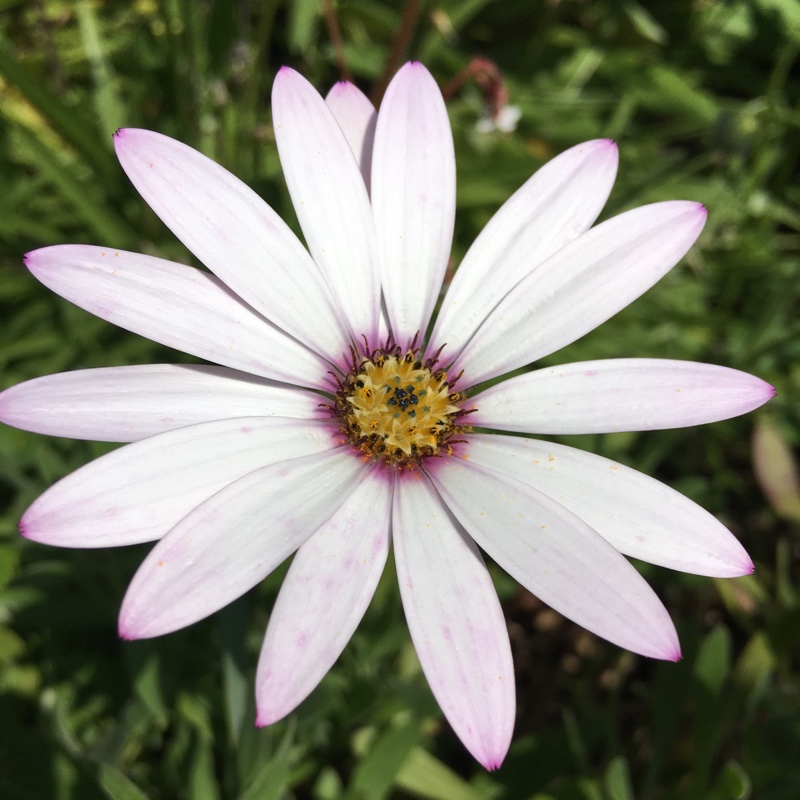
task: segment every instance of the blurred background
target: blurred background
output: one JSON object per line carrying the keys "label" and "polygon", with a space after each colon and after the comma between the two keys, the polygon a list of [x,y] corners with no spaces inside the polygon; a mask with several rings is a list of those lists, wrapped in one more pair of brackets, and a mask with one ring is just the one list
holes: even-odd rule
{"label": "blurred background", "polygon": [[707,361],[753,372],[778,387],[778,397],[756,414],[698,429],[560,439],[634,466],[668,483],[718,516],[742,541],[757,564],[754,576],[724,582],[638,565],[666,603],[681,635],[685,658],[678,664],[660,664],[621,651],[562,619],[498,571],[493,573],[507,616],[516,665],[518,716],[514,744],[502,769],[489,774],[474,763],[444,722],[422,675],[407,633],[391,564],[357,634],[321,686],[289,719],[264,730],[254,728],[253,678],[261,637],[285,567],[228,609],[188,629],[154,641],[124,643],[116,635],[116,615],[125,587],[148,547],[71,552],[22,541],[15,528],[21,513],[47,486],[110,447],[0,428],[0,796],[12,800],[207,800],[429,798],[433,800],[648,800],[657,798],[791,800],[800,796],[800,493],[798,474],[800,359],[798,309],[800,100],[800,2],[796,0],[592,0],[338,0],[136,0],[0,0],[0,388],[47,373],[86,367],[184,360],[181,355],[108,325],[46,291],[22,267],[22,254],[39,246],[70,242],[108,245],[190,262],[188,254],[136,194],[114,158],[111,133],[120,126],[150,127],[197,147],[241,177],[297,228],[280,169],[268,105],[272,78],[283,63],[299,69],[323,92],[347,75],[377,101],[394,70],[409,57],[424,61],[446,93],[455,137],[459,185],[454,267],[493,211],[547,159],[582,140],[612,136],[621,148],[619,177],[603,217],[661,198],[702,201],[711,212],[704,234],[685,260],[644,297],[550,362],[621,356],[648,356]]}

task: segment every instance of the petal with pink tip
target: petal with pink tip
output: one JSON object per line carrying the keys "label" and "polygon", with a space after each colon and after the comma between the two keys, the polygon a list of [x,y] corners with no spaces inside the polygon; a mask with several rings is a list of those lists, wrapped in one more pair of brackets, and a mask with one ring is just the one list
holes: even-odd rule
{"label": "petal with pink tip", "polygon": [[237,297],[216,277],[200,270],[145,255],[106,248],[80,245],[59,245],[36,250],[26,255],[26,265],[39,281],[69,301],[109,322],[168,346],[229,367],[263,377],[314,388],[325,388],[328,363],[263,318]]}
{"label": "petal with pink tip", "polygon": [[372,176],[372,203],[381,256],[381,279],[390,323],[396,340],[403,346],[418,332],[424,337],[438,295],[449,259],[454,227],[456,178],[454,148],[447,110],[436,82],[424,66],[412,61],[401,68],[390,83],[380,107],[375,135]]}
{"label": "petal with pink tip", "polygon": [[498,564],[532,593],[560,613],[592,632],[619,646],[649,657],[676,660],[681,656],[677,635],[668,613],[648,584],[614,547],[570,511],[536,489],[512,477],[464,460],[451,458],[437,465],[431,476],[446,504],[471,536]]}
{"label": "petal with pink tip", "polygon": [[301,243],[279,216],[250,188],[218,164],[187,145],[155,132],[137,129],[122,129],[115,134],[114,143],[122,167],[142,197],[189,250],[230,288],[273,323],[329,360],[339,359],[347,349],[346,327],[326,283]]}
{"label": "petal with pink tip", "polygon": [[714,422],[747,413],[765,403],[775,395],[774,388],[755,376],[730,368],[693,362],[655,359],[609,359],[596,361],[571,363],[524,374],[495,385],[471,399],[477,411],[470,415],[470,423],[481,427],[540,434],[575,434],[668,429]]}
{"label": "petal with pink tip", "polygon": [[347,139],[326,103],[306,79],[290,68],[284,66],[276,75],[272,95],[272,109],[276,140],[285,179],[309,249],[343,311],[355,340],[365,335],[370,342],[376,341],[380,300],[380,286],[377,265],[377,246],[369,199],[364,182]]}
{"label": "petal with pink tip", "polygon": [[214,420],[253,416],[282,417],[310,420],[318,416],[320,399],[318,394],[222,367],[158,364],[80,370],[41,377],[14,386],[0,394],[0,421],[18,428],[46,435],[114,442],[131,442],[178,428]]}
{"label": "petal with pink tip", "polygon": [[703,206],[694,202],[668,201],[640,207],[619,215],[593,228],[557,252],[519,283],[494,309],[457,359],[456,369],[465,368],[467,381],[472,385],[506,373],[552,353],[581,337],[621,310],[648,289],[681,259],[701,233],[707,214]]}
{"label": "petal with pink tip", "polygon": [[355,488],[364,466],[346,447],[272,464],[243,477],[218,492],[189,513],[154,547],[133,578],[123,601],[119,619],[119,634],[126,639],[150,638],[177,630],[204,618],[228,604],[256,585],[329,520]]}
{"label": "petal with pink tip", "polygon": [[473,756],[489,770],[499,767],[505,757],[512,737],[515,713],[514,673],[509,640],[502,610],[490,576],[474,543],[455,520],[431,484],[422,478],[398,481],[395,490],[393,514],[393,540],[401,596],[413,643],[432,691],[453,729]]}
{"label": "petal with pink tip", "polygon": [[431,341],[432,351],[445,344],[444,360],[450,360],[459,353],[487,316],[512,288],[549,257],[583,233],[593,224],[605,204],[615,179],[618,162],[618,151],[614,142],[605,139],[586,142],[570,149],[545,164],[502,206],[481,232],[458,267],[441,307]]}
{"label": "petal with pink tip", "polygon": [[287,715],[308,696],[336,661],[358,625],[372,598],[388,556],[392,486],[386,475],[374,470],[365,474],[360,484],[344,503],[314,535],[300,547],[293,560],[271,613],[258,665],[256,681],[257,725],[269,725]]}
{"label": "petal with pink tip", "polygon": [[510,436],[475,434],[469,438],[468,456],[471,462],[511,476],[545,494],[580,518],[623,554],[676,570],[715,577],[734,577],[749,574],[753,571],[752,562],[739,542],[720,522],[702,508],[666,485],[646,475],[597,455],[562,445]]}
{"label": "petal with pink tip", "polygon": [[182,428],[136,442],[99,458],[62,479],[38,498],[25,513],[19,526],[23,535],[35,541],[58,546],[92,548],[125,545],[159,539],[195,508],[224,487],[266,465],[332,449],[339,444],[325,423],[261,417],[223,420]]}
{"label": "petal with pink tip", "polygon": [[326,96],[325,101],[343,132],[359,166],[368,194],[370,190],[370,184],[373,144],[377,113],[371,101],[353,84],[346,81],[342,81],[335,84]]}

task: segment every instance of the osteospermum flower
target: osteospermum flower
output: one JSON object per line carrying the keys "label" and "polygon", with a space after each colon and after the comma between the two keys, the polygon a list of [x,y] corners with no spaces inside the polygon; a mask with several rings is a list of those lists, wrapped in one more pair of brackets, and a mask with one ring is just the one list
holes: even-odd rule
{"label": "osteospermum flower", "polygon": [[703,227],[707,211],[695,202],[662,202],[628,211],[592,228],[616,176],[617,148],[607,139],[578,145],[543,167],[500,209],[466,254],[433,319],[454,233],[455,181],[453,144],[443,98],[425,67],[411,62],[395,76],[378,113],[352,84],[338,83],[325,100],[291,68],[279,71],[273,90],[273,119],[282,168],[308,249],[255,193],[224,169],[185,145],[153,132],[125,128],[114,139],[121,166],[152,209],[210,272],[112,248],[75,245],[43,248],[25,257],[30,272],[55,292],[110,322],[221,366],[152,365],[87,370],[38,378],[0,395],[0,418],[10,425],[46,434],[133,443],[102,457],[49,488],[26,512],[19,527],[28,539],[57,546],[101,547],[159,540],[132,580],[122,606],[118,629],[126,640],[165,634],[204,618],[250,589],[296,550],[269,622],[257,670],[257,724],[266,725],[294,710],[335,662],[366,609],[393,544],[404,611],[422,668],[446,717],[472,755],[490,770],[500,764],[510,743],[515,710],[513,665],[504,618],[481,549],[542,601],[612,643],[652,658],[678,659],[679,643],[667,611],[625,556],[703,575],[736,576],[752,572],[752,563],[735,538],[712,516],[668,487],[634,470],[580,450],[503,433],[560,434],[650,430],[710,422],[750,411],[774,395],[771,387],[754,377],[727,368],[675,361],[625,359],[566,364],[496,381],[581,337],[642,294],[684,255]]}

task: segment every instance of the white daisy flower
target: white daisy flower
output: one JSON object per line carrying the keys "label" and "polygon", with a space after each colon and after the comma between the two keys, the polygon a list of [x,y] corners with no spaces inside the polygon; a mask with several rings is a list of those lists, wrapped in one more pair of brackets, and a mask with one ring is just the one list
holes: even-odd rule
{"label": "white daisy flower", "polygon": [[565,364],[482,385],[549,355],[592,330],[647,290],[684,255],[702,230],[707,211],[695,202],[664,202],[638,208],[591,227],[608,197],[617,168],[617,148],[607,139],[579,144],[542,168],[499,210],[464,258],[433,320],[450,253],[455,211],[455,160],[446,107],[426,68],[410,62],[394,77],[378,113],[352,84],[337,84],[325,101],[301,75],[285,67],[274,81],[273,116],[281,163],[308,250],[265,202],[231,174],[191,148],[157,133],[125,128],[114,139],[121,164],[142,197],[210,272],[110,248],[76,245],[49,247],[27,254],[27,267],[47,287],[107,321],[220,366],[154,365],[85,370],[31,380],[0,394],[0,420],[20,428],[45,434],[129,443],[54,484],[26,512],[19,527],[30,540],[65,547],[101,547],[158,541],[132,580],[122,606],[118,628],[125,639],[159,636],[205,618],[253,587],[296,550],[269,622],[257,671],[257,723],[264,726],[287,715],[311,692],[342,651],[369,604],[392,543],[406,618],[423,670],[446,717],[472,755],[489,770],[500,765],[511,740],[515,711],[514,673],[503,614],[481,550],[548,605],[622,648],[655,658],[678,659],[679,643],[668,612],[625,556],[711,577],[751,573],[752,563],[736,539],[712,516],[678,493],[641,473],[577,449],[502,433],[557,434],[652,430],[716,421],[752,410],[773,396],[774,389],[755,377],[722,367],[675,361],[627,359]]}

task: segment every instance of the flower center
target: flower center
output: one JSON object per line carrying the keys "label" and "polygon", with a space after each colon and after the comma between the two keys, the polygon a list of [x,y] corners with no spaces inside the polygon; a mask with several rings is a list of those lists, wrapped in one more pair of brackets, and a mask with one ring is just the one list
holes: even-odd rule
{"label": "flower center", "polygon": [[353,445],[369,460],[381,461],[399,468],[412,469],[427,457],[452,454],[453,435],[466,430],[456,422],[465,412],[458,405],[460,394],[451,390],[458,377],[449,382],[445,370],[435,369],[436,357],[421,361],[421,351],[413,349],[403,353],[399,347],[391,346],[374,351],[369,357],[353,353],[353,368],[340,382],[333,411]]}

